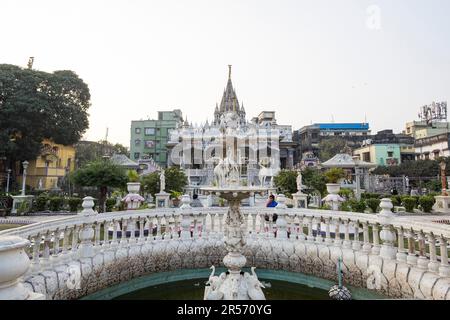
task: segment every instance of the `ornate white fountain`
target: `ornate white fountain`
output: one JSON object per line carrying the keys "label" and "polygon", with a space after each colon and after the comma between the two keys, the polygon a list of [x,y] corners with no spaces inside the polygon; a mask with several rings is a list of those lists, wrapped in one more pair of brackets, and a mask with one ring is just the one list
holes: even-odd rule
{"label": "ornate white fountain", "polygon": [[246,224],[240,209],[241,200],[248,198],[256,193],[264,193],[269,189],[261,186],[240,186],[240,168],[235,159],[235,153],[229,148],[227,153],[227,157],[220,161],[214,170],[217,186],[204,187],[200,189],[205,193],[215,195],[227,200],[229,204],[229,208],[226,216],[224,232],[224,242],[228,253],[223,260],[224,264],[229,270],[215,277],[215,266],[210,267],[213,269],[205,290],[204,300],[266,300],[261,288],[265,288],[258,279],[254,271],[254,267],[251,268],[251,274],[240,270],[246,265],[246,259],[242,252],[245,245]]}

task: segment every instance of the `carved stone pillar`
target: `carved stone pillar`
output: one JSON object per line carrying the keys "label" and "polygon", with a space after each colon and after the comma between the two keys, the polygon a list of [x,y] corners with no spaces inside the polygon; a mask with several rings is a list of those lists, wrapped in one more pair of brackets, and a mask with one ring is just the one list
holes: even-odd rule
{"label": "carved stone pillar", "polygon": [[395,215],[391,210],[393,207],[391,199],[385,198],[381,200],[380,204],[381,212],[377,215],[379,223],[382,227],[380,234],[380,238],[382,241],[380,252],[380,256],[386,259],[395,259],[396,257],[397,250],[394,245],[396,240],[396,235],[392,226],[392,220],[394,219]]}

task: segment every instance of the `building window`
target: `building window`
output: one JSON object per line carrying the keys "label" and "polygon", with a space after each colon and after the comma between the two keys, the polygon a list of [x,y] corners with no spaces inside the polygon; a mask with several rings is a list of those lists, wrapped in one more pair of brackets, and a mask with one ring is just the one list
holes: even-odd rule
{"label": "building window", "polygon": [[155,128],[145,128],[145,135],[154,135],[155,133]]}
{"label": "building window", "polygon": [[392,151],[388,151],[387,153],[389,158],[392,158],[393,156],[393,152]]}
{"label": "building window", "polygon": [[140,134],[141,132],[141,128],[135,128],[135,134]]}
{"label": "building window", "polygon": [[135,146],[140,146],[141,140],[140,139],[136,139],[135,142]]}
{"label": "building window", "polygon": [[134,154],[134,158],[137,159],[139,159],[140,155],[140,153],[139,152],[135,152]]}
{"label": "building window", "polygon": [[151,140],[145,140],[145,147],[147,148],[151,148],[155,147],[155,141]]}

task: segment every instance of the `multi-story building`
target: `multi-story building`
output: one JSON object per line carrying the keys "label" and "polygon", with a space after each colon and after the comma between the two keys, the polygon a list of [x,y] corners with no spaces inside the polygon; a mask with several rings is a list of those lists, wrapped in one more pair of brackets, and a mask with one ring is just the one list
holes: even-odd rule
{"label": "multi-story building", "polygon": [[[43,140],[42,147],[40,155],[35,159],[29,161],[26,179],[26,184],[32,188],[40,190],[45,190],[58,189],[61,185],[62,180],[71,172],[75,169],[75,148],[72,146],[67,146],[55,143],[49,140]],[[16,169],[17,175],[16,180],[20,185],[22,182],[23,167],[19,161],[16,165]]]}
{"label": "multi-story building", "polygon": [[416,139],[415,143],[415,147],[416,159],[424,160],[429,159],[433,160],[442,157],[450,157],[450,132],[444,133],[427,137],[418,139]]}
{"label": "multi-story building", "polygon": [[137,161],[140,159],[153,159],[156,164],[162,167],[166,167],[168,158],[166,145],[169,137],[169,131],[179,127],[183,122],[181,110],[177,109],[171,111],[158,111],[158,120],[151,120],[153,119],[132,121],[131,126],[130,157],[133,160]]}
{"label": "multi-story building", "polygon": [[419,139],[428,137],[438,135],[445,133],[450,132],[450,122],[435,122],[427,123],[427,121],[420,120],[422,121],[414,121],[406,123],[405,130],[402,132],[405,134],[414,137],[415,139]]}
{"label": "multi-story building", "polygon": [[415,160],[414,138],[405,134],[394,134],[392,130],[383,130],[372,136],[368,139],[364,141],[362,147],[355,149],[353,153],[358,156],[363,161],[375,163],[382,166],[397,165],[405,161],[411,160]]}
{"label": "multi-story building", "polygon": [[294,132],[294,140],[297,144],[295,156],[295,162],[297,163],[307,156],[310,158],[312,157],[311,152],[317,157],[319,156],[319,143],[325,139],[328,139],[334,137],[338,137],[344,139],[347,143],[348,147],[353,148],[361,147],[363,141],[370,135],[369,123],[316,123],[311,125],[305,126]]}

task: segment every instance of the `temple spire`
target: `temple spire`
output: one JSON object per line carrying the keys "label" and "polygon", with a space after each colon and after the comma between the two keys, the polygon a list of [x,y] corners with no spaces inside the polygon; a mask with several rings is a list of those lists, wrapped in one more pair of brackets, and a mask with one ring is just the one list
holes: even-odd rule
{"label": "temple spire", "polygon": [[229,79],[231,79],[231,69],[232,65],[228,65],[229,71]]}

